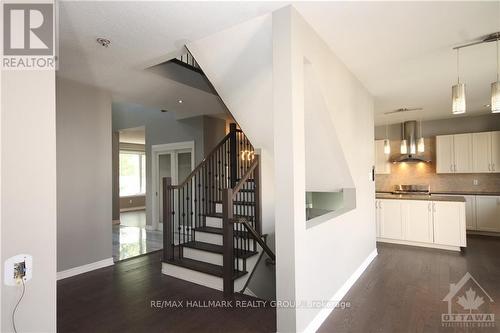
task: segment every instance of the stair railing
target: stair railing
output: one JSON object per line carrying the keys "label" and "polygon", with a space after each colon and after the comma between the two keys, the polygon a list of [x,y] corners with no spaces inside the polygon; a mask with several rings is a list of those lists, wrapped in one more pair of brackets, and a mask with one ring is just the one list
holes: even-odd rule
{"label": "stair railing", "polygon": [[229,132],[193,171],[179,185],[173,185],[170,176],[162,179],[163,211],[163,252],[164,260],[182,258],[182,248],[178,245],[195,240],[195,228],[206,227],[205,219],[207,215],[216,214],[216,203],[223,203],[223,191],[236,185],[238,180],[245,174],[251,163],[251,156],[254,156],[254,148],[242,131],[236,128],[236,124],[231,124]]}
{"label": "stair railing", "polygon": [[[236,185],[232,188],[227,188],[224,190],[222,207],[223,211],[223,285],[224,295],[230,297],[234,292],[234,285],[233,276],[235,272],[242,270],[246,270],[246,267],[240,267],[240,258],[242,254],[248,251],[257,251],[257,243],[261,244],[265,251],[269,250],[274,261],[274,255],[267,245],[262,245],[261,220],[261,203],[260,199],[261,193],[260,155],[251,154],[239,158],[246,158],[251,163],[245,174],[241,177]],[[244,260],[242,265],[247,264]]]}

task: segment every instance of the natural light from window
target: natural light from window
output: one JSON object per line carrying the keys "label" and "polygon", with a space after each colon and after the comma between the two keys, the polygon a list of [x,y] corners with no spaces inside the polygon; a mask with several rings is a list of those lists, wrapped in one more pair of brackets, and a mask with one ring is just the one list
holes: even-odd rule
{"label": "natural light from window", "polygon": [[144,195],[146,191],[146,167],[145,152],[120,151],[119,171],[120,175],[119,179],[120,189],[120,197],[138,195]]}

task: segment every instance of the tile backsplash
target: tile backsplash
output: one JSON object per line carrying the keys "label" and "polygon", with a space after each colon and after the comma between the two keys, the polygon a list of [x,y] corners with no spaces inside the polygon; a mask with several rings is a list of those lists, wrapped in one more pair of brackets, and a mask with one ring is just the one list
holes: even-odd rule
{"label": "tile backsplash", "polygon": [[[376,188],[377,191],[393,191],[394,185],[403,184],[429,184],[432,191],[457,191],[492,192],[500,192],[500,173],[458,174],[436,174],[435,137],[425,139],[426,149],[426,156],[431,157],[432,162],[428,163],[421,162],[419,163],[401,163],[391,164],[391,174],[377,174],[375,178]],[[399,141],[391,141],[391,159],[399,156]],[[477,185],[473,184],[477,181]]]}

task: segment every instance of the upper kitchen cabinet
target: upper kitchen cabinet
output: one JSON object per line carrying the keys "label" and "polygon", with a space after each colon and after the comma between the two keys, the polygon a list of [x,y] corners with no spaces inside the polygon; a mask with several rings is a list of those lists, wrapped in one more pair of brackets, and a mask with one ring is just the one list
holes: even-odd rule
{"label": "upper kitchen cabinet", "polygon": [[389,155],[384,153],[384,140],[376,140],[375,143],[375,173],[378,174],[390,174],[390,168]]}
{"label": "upper kitchen cabinet", "polygon": [[500,172],[500,132],[491,132],[473,133],[473,172],[480,173]]}
{"label": "upper kitchen cabinet", "polygon": [[468,173],[473,172],[472,154],[473,154],[472,134],[460,134],[456,135],[445,135],[436,137],[436,169],[437,173]]}

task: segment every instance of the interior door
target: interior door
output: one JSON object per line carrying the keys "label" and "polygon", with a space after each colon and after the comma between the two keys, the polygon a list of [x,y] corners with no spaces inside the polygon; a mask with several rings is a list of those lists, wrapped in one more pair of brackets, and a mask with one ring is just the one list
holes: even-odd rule
{"label": "interior door", "polygon": [[[171,177],[173,185],[177,185],[183,182],[189,175],[193,169],[192,160],[192,153],[191,149],[183,149],[181,150],[176,150],[160,153],[158,156],[158,196],[157,194],[158,201],[157,205],[158,209],[159,223],[163,224],[163,177]],[[177,217],[183,214],[180,210],[176,215]],[[175,207],[177,207],[177,201],[173,202]],[[176,226],[178,221],[173,221]]]}
{"label": "interior door", "polygon": [[472,172],[472,134],[462,134],[454,135],[453,141],[454,161],[454,172],[459,173],[468,173]]}
{"label": "interior door", "polygon": [[453,173],[454,156],[453,155],[453,135],[446,135],[442,136],[436,136],[436,173]]}
{"label": "interior door", "polygon": [[473,172],[491,172],[491,135],[488,131],[483,133],[472,133],[473,143]]}

